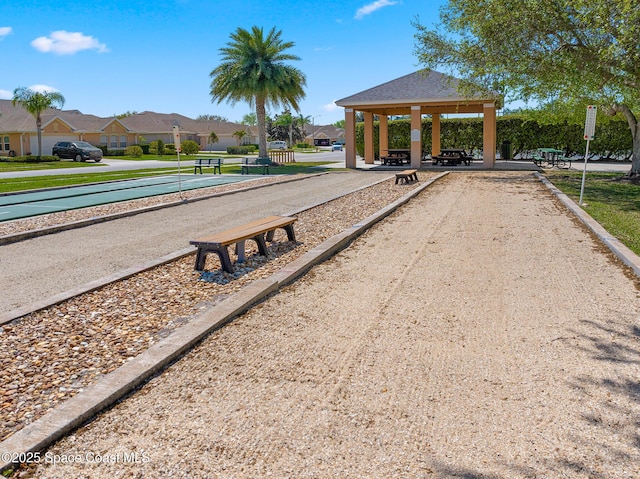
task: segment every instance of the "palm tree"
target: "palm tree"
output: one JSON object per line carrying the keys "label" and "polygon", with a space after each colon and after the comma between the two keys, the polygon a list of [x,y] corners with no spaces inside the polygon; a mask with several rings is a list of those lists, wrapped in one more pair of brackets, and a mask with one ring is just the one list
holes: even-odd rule
{"label": "palm tree", "polygon": [[281,40],[281,31],[276,31],[274,26],[265,38],[262,27],[253,26],[251,32],[240,27],[232,34],[227,46],[220,49],[222,56],[222,63],[211,72],[211,100],[219,102],[226,100],[234,104],[239,101],[247,101],[251,106],[255,106],[258,129],[259,157],[267,157],[266,132],[266,107],[289,106],[298,111],[298,101],[305,96],[303,88],[306,84],[306,77],[301,71],[283,62],[291,60],[299,60],[299,57],[283,52],[294,46],[294,42],[285,42]]}
{"label": "palm tree", "polygon": [[300,114],[298,118],[301,124],[302,133],[303,137],[303,142],[305,137],[306,139],[305,125],[310,123],[312,121],[312,117],[310,116],[305,116],[301,114]]}
{"label": "palm tree", "polygon": [[244,130],[237,130],[231,135],[235,137],[236,137],[238,147],[239,145],[240,147],[242,139],[246,137],[247,136],[247,132]]}
{"label": "palm tree", "polygon": [[42,92],[37,92],[24,87],[14,89],[12,103],[15,107],[16,103],[26,109],[36,120],[38,143],[38,159],[42,154],[42,134],[41,125],[42,127],[41,113],[48,109],[58,105],[61,109],[64,104],[65,100],[63,96],[58,92],[52,92],[48,91]]}

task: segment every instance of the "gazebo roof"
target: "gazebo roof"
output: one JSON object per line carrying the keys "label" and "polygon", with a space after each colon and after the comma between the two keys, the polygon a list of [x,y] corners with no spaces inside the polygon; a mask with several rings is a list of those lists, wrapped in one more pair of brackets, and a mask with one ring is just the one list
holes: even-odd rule
{"label": "gazebo roof", "polygon": [[464,97],[459,91],[460,80],[454,77],[431,70],[427,74],[421,71],[415,72],[336,101],[336,105],[361,111],[371,112],[380,115],[405,115],[410,113],[412,106],[421,106],[421,114],[442,113],[481,113],[483,109],[483,103],[496,102],[496,95],[487,94],[483,97]]}

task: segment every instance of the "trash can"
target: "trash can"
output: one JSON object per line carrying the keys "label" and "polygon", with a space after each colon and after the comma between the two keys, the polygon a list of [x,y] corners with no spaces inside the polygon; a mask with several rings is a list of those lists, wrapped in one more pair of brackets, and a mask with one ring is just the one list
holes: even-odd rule
{"label": "trash can", "polygon": [[504,160],[511,160],[512,158],[512,153],[511,142],[507,140],[504,140],[501,146],[501,158]]}

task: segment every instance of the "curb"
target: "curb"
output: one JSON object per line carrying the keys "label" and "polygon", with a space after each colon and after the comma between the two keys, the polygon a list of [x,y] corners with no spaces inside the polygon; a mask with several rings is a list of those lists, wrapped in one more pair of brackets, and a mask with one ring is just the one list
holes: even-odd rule
{"label": "curb", "polygon": [[302,180],[312,177],[329,174],[325,172],[321,172],[300,177],[293,178],[274,183],[247,187],[229,191],[210,194],[205,196],[159,204],[126,211],[109,215],[94,217],[50,227],[32,230],[10,235],[0,236],[0,245],[15,243],[28,239],[92,225],[162,209],[176,206],[187,203],[211,199],[212,198],[226,196],[233,194],[271,186],[279,185]]}
{"label": "curb", "polygon": [[[192,254],[196,251],[192,246],[183,249],[112,274],[58,294],[51,297],[42,299],[29,305],[0,314],[0,326],[31,313],[53,306],[76,296],[93,291],[112,283],[126,279],[148,269],[166,264]],[[337,195],[324,201],[303,208],[287,214],[284,216],[294,216],[302,212],[340,198],[345,195]],[[350,194],[371,187],[388,180],[391,175],[371,184],[357,188],[345,194]],[[237,192],[272,185],[264,185],[257,187],[247,188],[201,198],[207,199]],[[148,208],[157,209],[183,204],[180,202],[154,206]],[[130,216],[148,211],[132,210],[131,214],[122,213],[117,215],[119,217]],[[298,181],[306,178],[297,178],[284,182]],[[117,218],[111,217],[100,217],[109,218],[105,221]],[[327,173],[320,173],[312,176],[319,176]],[[70,223],[62,226],[74,225],[76,223]],[[44,234],[54,233],[53,230]],[[88,222],[93,220],[83,220]]]}
{"label": "curb", "polygon": [[632,269],[636,276],[640,278],[640,257],[632,251],[619,240],[611,235],[611,234],[587,213],[574,201],[562,192],[541,173],[535,172],[534,174],[563,204],[586,226],[597,236],[602,243],[606,246],[627,266]]}
{"label": "curb", "polygon": [[355,239],[376,223],[385,218],[438,180],[447,175],[448,171],[437,175],[377,212],[339,234],[330,238],[287,265],[269,277],[252,282],[227,299],[199,315],[194,319],[125,364],[88,387],[82,392],[64,402],[0,443],[1,460],[0,471],[4,471],[15,465],[11,458],[29,457],[27,453],[41,451],[130,393],[148,379],[162,370],[187,352],[196,344],[212,332],[247,310],[253,305],[298,278],[314,266],[321,263],[346,247]]}

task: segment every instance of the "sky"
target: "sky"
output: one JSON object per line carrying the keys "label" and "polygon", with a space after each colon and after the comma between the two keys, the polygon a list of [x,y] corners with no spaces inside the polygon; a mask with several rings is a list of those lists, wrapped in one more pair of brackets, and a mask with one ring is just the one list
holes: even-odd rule
{"label": "sky", "polygon": [[[286,52],[299,56],[300,61],[287,62],[306,75],[306,97],[301,101],[299,114],[310,117],[316,125],[331,124],[344,118],[344,112],[334,101],[421,69],[414,51],[415,28],[410,24],[417,16],[422,24],[431,27],[438,25],[440,7],[446,0],[327,0],[322,2],[301,0],[111,0],[73,0],[0,0],[0,55],[4,69],[0,77],[0,99],[11,99],[17,87],[60,92],[65,98],[64,109],[105,117],[131,112],[177,113],[193,118],[203,115],[216,115],[238,122],[253,109],[246,103],[213,103],[210,94],[211,72],[221,61],[220,50],[239,27],[249,30],[254,26],[262,27],[266,33],[273,27],[282,32],[281,39],[296,44]],[[282,113],[280,109],[268,112],[272,115]]]}

